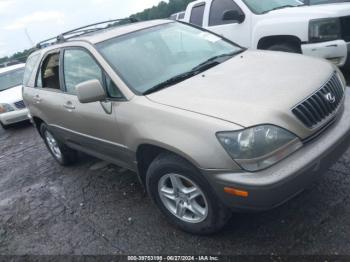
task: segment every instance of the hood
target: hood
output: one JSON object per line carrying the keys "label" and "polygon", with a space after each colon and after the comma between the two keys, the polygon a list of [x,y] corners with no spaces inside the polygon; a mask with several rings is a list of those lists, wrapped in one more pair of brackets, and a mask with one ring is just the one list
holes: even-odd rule
{"label": "hood", "polygon": [[325,61],[300,55],[277,52],[259,51],[249,50],[199,75],[173,86],[147,96],[154,102],[190,111],[228,121],[244,127],[249,127],[261,124],[272,124],[283,127],[304,138],[313,133],[301,124],[292,113],[291,109],[322,86],[330,77],[335,69],[331,64]]}
{"label": "hood", "polygon": [[0,92],[0,103],[11,103],[9,104],[22,100],[22,85],[14,87],[11,88]]}
{"label": "hood", "polygon": [[331,4],[313,5],[309,6],[307,5],[298,7],[279,9],[281,10],[275,10],[268,13],[272,16],[278,15],[285,16],[296,16],[312,18],[322,18],[335,17],[350,16],[350,2],[345,3],[335,3]]}

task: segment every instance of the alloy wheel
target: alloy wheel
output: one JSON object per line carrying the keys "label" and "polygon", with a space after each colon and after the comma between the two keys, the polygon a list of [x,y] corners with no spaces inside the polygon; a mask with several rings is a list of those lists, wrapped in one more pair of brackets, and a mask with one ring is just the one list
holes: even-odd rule
{"label": "alloy wheel", "polygon": [[181,220],[190,223],[199,223],[203,221],[207,218],[208,214],[208,203],[204,194],[200,188],[190,179],[180,175],[176,174],[165,174],[160,180],[158,184],[158,191],[160,198],[167,210]]}
{"label": "alloy wheel", "polygon": [[45,139],[47,143],[50,150],[57,159],[60,160],[62,159],[62,154],[60,149],[56,140],[53,136],[49,131],[45,131]]}

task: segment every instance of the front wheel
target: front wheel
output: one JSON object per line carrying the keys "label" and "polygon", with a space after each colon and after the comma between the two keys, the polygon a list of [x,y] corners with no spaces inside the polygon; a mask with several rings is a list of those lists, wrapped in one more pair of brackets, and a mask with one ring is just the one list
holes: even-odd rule
{"label": "front wheel", "polygon": [[72,164],[77,161],[77,153],[76,151],[69,148],[65,145],[58,141],[52,133],[48,130],[47,125],[43,123],[40,128],[40,132],[49,151],[54,158],[60,165],[65,166]]}
{"label": "front wheel", "polygon": [[202,175],[186,161],[176,155],[168,154],[160,154],[152,163],[147,173],[147,188],[150,195],[160,209],[171,222],[186,232],[197,234],[211,234],[220,230],[226,223],[230,216],[230,212],[220,201],[213,192],[212,188]]}

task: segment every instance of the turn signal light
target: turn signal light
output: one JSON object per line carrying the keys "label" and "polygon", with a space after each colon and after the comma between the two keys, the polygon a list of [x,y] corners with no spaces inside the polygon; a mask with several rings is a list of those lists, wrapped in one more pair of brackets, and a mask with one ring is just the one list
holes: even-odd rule
{"label": "turn signal light", "polygon": [[249,193],[246,191],[241,190],[233,188],[227,187],[225,187],[224,190],[224,192],[234,196],[245,197],[245,198],[249,196]]}

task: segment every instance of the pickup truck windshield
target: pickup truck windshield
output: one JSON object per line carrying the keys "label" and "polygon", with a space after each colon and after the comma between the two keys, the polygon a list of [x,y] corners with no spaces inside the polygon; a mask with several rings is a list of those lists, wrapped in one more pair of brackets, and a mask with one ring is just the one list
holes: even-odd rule
{"label": "pickup truck windshield", "polygon": [[22,84],[23,75],[24,73],[24,69],[18,69],[6,73],[0,74],[0,92],[13,87],[18,86]]}
{"label": "pickup truck windshield", "polygon": [[128,85],[135,93],[140,94],[150,93],[184,80],[198,73],[225,61],[243,50],[243,49],[211,33],[190,26],[175,22],[169,23],[135,32],[108,40],[97,45],[100,52],[118,74]]}
{"label": "pickup truck windshield", "polygon": [[295,7],[304,5],[303,1],[297,0],[268,0],[270,1],[262,0],[243,0],[245,4],[249,7],[251,11],[257,14],[262,14],[267,13],[271,11],[285,8],[290,7]]}
{"label": "pickup truck windshield", "polygon": [[307,5],[315,5],[326,4],[335,3],[350,2],[350,0],[301,0]]}

